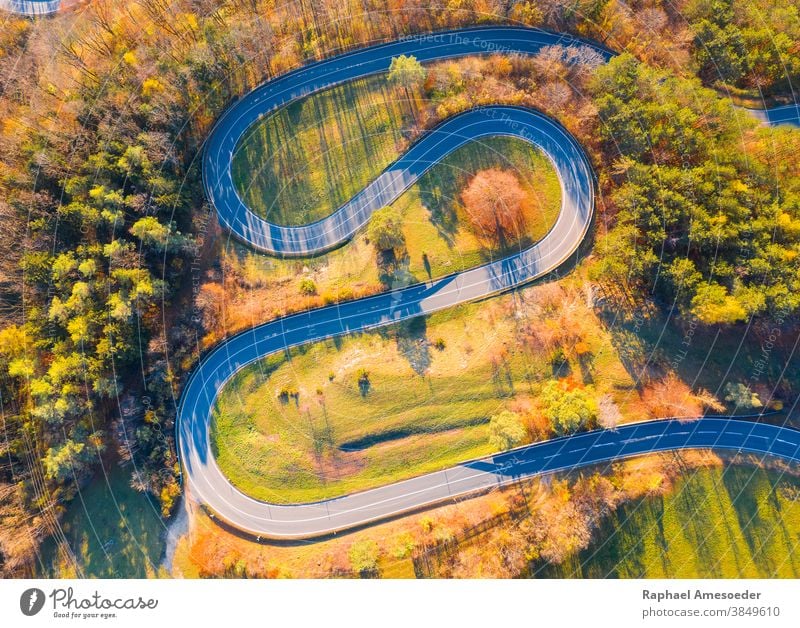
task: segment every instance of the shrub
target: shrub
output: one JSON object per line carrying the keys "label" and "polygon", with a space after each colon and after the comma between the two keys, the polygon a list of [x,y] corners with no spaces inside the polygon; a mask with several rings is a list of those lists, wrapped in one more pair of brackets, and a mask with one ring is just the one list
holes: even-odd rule
{"label": "shrub", "polygon": [[489,435],[490,444],[498,450],[505,450],[510,449],[522,443],[525,437],[526,433],[518,414],[507,410],[491,417],[489,425]]}
{"label": "shrub", "polygon": [[408,532],[404,532],[397,537],[395,546],[393,552],[394,557],[398,559],[404,559],[410,557],[416,547],[416,543],[413,536]]}
{"label": "shrub", "polygon": [[315,283],[310,277],[305,277],[299,281],[299,290],[302,295],[309,296],[315,295],[317,292],[317,288]]}
{"label": "shrub", "polygon": [[752,409],[762,407],[762,403],[757,393],[751,391],[747,385],[741,382],[737,383],[730,382],[725,385],[725,400],[733,404],[735,407],[743,409]]}
{"label": "shrub", "polygon": [[290,397],[295,399],[295,400],[299,398],[299,391],[291,386],[283,386],[280,390],[277,396],[280,401],[286,403]]}
{"label": "shrub", "polygon": [[550,421],[554,430],[557,435],[564,435],[573,433],[581,429],[587,429],[591,427],[597,418],[597,404],[587,389],[571,388],[563,382],[550,380],[543,388],[541,398],[544,404],[544,414]]}
{"label": "shrub", "polygon": [[348,552],[348,556],[352,567],[354,571],[360,574],[373,574],[377,572],[377,563],[379,551],[377,543],[373,540],[361,540],[353,543]]}
{"label": "shrub", "polygon": [[362,367],[358,372],[357,376],[358,386],[362,396],[365,396],[369,390],[371,386],[370,376],[368,371]]}

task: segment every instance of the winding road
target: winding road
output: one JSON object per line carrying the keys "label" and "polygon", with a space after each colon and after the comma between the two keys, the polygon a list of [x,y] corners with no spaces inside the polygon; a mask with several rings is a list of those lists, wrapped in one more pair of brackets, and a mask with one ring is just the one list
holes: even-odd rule
{"label": "winding road", "polygon": [[[247,94],[223,114],[212,131],[205,148],[203,167],[204,185],[224,227],[251,247],[270,254],[285,256],[304,256],[321,253],[342,244],[367,222],[373,211],[389,203],[409,187],[434,163],[461,145],[488,135],[512,135],[525,138],[522,129],[515,128],[515,123],[526,123],[539,140],[558,124],[530,110],[519,111],[504,125],[501,117],[505,108],[493,107],[472,111],[447,121],[426,136],[357,195],[331,215],[319,221],[301,227],[286,227],[273,224],[255,215],[238,196],[232,175],[232,159],[238,143],[253,124],[279,107],[327,87],[389,70],[392,58],[402,55],[414,55],[421,63],[464,56],[497,53],[531,55],[550,45],[583,45],[594,51],[601,63],[611,58],[614,53],[598,45],[569,36],[533,29],[506,27],[488,27],[413,36],[402,40],[361,49],[302,67],[266,83]],[[587,161],[571,135],[561,130],[553,138],[574,154],[571,144],[582,154],[574,163],[581,167]],[[549,155],[548,146],[541,146]]]}
{"label": "winding road", "polygon": [[669,420],[625,425],[614,431],[597,431],[544,442],[397,483],[312,504],[276,505],[252,499],[235,488],[223,474],[213,456],[209,434],[212,410],[220,390],[240,369],[274,352],[336,336],[371,329],[500,293],[558,270],[576,251],[591,226],[594,204],[594,177],[586,155],[573,137],[555,121],[533,110],[503,106],[484,107],[455,116],[428,133],[350,201],[324,220],[298,227],[275,226],[252,213],[238,197],[231,175],[231,159],[244,132],[264,115],[289,102],[331,85],[387,70],[392,58],[404,53],[424,61],[495,52],[533,54],[549,44],[590,46],[605,61],[613,54],[595,44],[535,29],[489,27],[419,36],[367,48],[302,67],[254,90],[229,108],[214,127],[204,154],[204,185],[222,223],[234,235],[256,249],[276,255],[311,255],[340,245],[368,221],[373,211],[395,200],[429,168],[464,143],[486,136],[514,136],[536,145],[549,157],[559,176],[562,195],[561,212],[554,226],[540,242],[508,257],[440,279],[271,321],[229,338],[205,356],[189,378],[179,404],[176,429],[185,482],[191,493],[227,523],[256,536],[290,539],[312,538],[351,528],[534,475],[647,453],[693,447],[709,447],[776,455],[794,461],[800,460],[800,432],[770,425],[710,417],[690,423]]}

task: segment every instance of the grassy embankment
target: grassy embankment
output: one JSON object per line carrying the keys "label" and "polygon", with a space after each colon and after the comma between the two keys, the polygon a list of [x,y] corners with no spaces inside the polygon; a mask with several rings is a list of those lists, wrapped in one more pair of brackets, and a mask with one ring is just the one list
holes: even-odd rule
{"label": "grassy embankment", "polygon": [[[597,325],[582,336],[588,350],[584,356],[553,366],[549,351],[527,346],[519,338],[531,320],[542,315],[541,304],[559,314],[542,316],[542,325],[553,328],[561,324],[558,301],[569,302],[572,313],[587,321],[594,318],[574,282],[568,293],[558,287],[544,286],[482,303],[463,306],[385,330],[315,344],[291,352],[291,356],[278,355],[240,373],[222,392],[212,430],[218,462],[230,479],[248,494],[276,502],[310,501],[380,485],[444,467],[472,457],[491,454],[487,429],[489,417],[508,407],[526,414],[536,403],[535,397],[542,383],[556,374],[568,375],[582,384],[592,384],[594,372],[603,372],[603,378],[594,383],[598,394],[611,393],[625,413],[634,416],[640,412],[638,396],[631,394],[633,383],[615,353],[610,336]],[[368,385],[359,384],[363,371],[368,372]]]}
{"label": "grassy embankment", "polygon": [[746,466],[728,466],[721,468],[708,468],[686,473],[666,495],[641,499],[621,506],[605,523],[592,546],[561,565],[534,570],[534,577],[703,578],[797,578],[800,574],[800,499],[800,480],[777,472]]}
{"label": "grassy embankment", "polygon": [[39,571],[43,577],[137,578],[152,577],[159,573],[159,564],[164,548],[164,523],[160,516],[160,506],[146,494],[137,492],[130,487],[128,471],[116,466],[108,471],[108,475],[95,478],[72,502],[60,522],[66,547],[52,538],[46,542],[40,555]]}

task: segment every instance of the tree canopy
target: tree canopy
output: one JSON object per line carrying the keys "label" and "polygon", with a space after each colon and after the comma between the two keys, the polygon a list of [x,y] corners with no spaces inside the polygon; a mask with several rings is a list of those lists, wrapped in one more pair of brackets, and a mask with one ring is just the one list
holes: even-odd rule
{"label": "tree canopy", "polygon": [[518,414],[507,410],[505,410],[491,417],[489,424],[489,441],[493,448],[500,451],[510,449],[520,444],[524,441],[526,434],[525,429]]}
{"label": "tree canopy", "polygon": [[468,217],[478,235],[497,245],[506,245],[518,240],[525,232],[526,226],[524,206],[528,198],[517,177],[509,171],[490,168],[479,172],[472,178],[462,193],[462,198]]}
{"label": "tree canopy", "polygon": [[544,385],[540,397],[543,407],[543,413],[550,422],[554,432],[558,435],[567,435],[583,429],[588,429],[592,428],[597,417],[598,409],[597,403],[588,389],[571,386],[566,382],[551,380]]}
{"label": "tree canopy", "polygon": [[604,254],[596,275],[618,282],[644,285],[706,324],[733,324],[763,313],[784,320],[800,306],[800,275],[796,272],[800,233],[800,170],[796,161],[784,157],[800,150],[800,134],[789,128],[758,128],[757,123],[693,79],[682,79],[640,63],[625,53],[598,70],[594,88],[606,150],[614,162],[617,183],[609,199],[617,211],[616,224],[599,248]]}
{"label": "tree canopy", "polygon": [[384,207],[374,212],[369,221],[367,228],[367,235],[370,241],[379,252],[401,249],[405,243],[405,237],[402,230],[402,218],[397,210],[392,207]]}
{"label": "tree canopy", "polygon": [[426,71],[419,61],[413,56],[400,55],[392,58],[388,76],[389,80],[399,85],[408,90],[421,84],[425,79],[426,75]]}

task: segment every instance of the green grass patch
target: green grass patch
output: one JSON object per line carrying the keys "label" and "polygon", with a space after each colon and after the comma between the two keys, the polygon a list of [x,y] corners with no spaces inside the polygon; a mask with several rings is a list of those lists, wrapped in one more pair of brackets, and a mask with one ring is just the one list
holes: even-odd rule
{"label": "green grass patch", "polygon": [[[160,559],[164,550],[164,524],[160,516],[160,506],[148,495],[130,488],[130,470],[115,467],[107,471],[109,476],[99,475],[71,502],[60,523],[68,548],[50,538],[42,547],[40,570],[44,577],[140,578],[152,577],[158,573]],[[74,555],[75,561],[68,558],[67,551]],[[75,569],[74,562],[78,564],[79,569]]]}
{"label": "green grass patch", "polygon": [[[418,281],[424,281],[476,266],[500,255],[478,239],[469,225],[460,202],[460,194],[470,177],[483,168],[498,167],[514,171],[529,199],[526,205],[527,234],[518,246],[524,246],[542,238],[557,220],[561,204],[560,182],[553,166],[543,154],[531,145],[516,138],[496,137],[465,145],[444,158],[394,203],[403,218],[406,249],[399,265],[400,273]],[[365,233],[361,232],[350,242],[341,248],[317,257],[301,260],[282,260],[261,255],[238,246],[232,251],[244,280],[253,286],[290,282],[307,270],[316,282],[320,294],[336,295],[351,288],[374,286],[373,291],[385,288],[386,277],[382,277],[377,265],[374,248],[367,243]]]}
{"label": "green grass patch", "polygon": [[[502,410],[531,402],[543,381],[553,376],[548,356],[530,349],[518,340],[520,320],[512,314],[517,296],[507,295],[488,302],[465,305],[378,331],[315,343],[269,359],[243,370],[222,390],[213,418],[212,441],[216,458],[227,478],[249,495],[276,503],[308,502],[370,488],[447,467],[470,458],[487,455],[493,451],[488,440],[488,419]],[[614,355],[606,335],[586,337],[595,355]],[[625,372],[620,363],[607,363],[608,392]],[[581,377],[577,362],[571,366],[576,377]]]}
{"label": "green grass patch", "polygon": [[642,499],[622,506],[609,518],[592,546],[562,566],[542,568],[535,573],[535,577],[706,578],[800,578],[800,479],[775,472],[748,466],[728,466],[724,468],[707,468],[687,473],[667,495]]}
{"label": "green grass patch", "polygon": [[410,272],[418,279],[427,279],[470,268],[502,255],[487,248],[475,237],[461,204],[460,195],[471,177],[480,170],[496,167],[515,172],[531,202],[527,205],[526,223],[528,227],[526,237],[517,245],[524,247],[542,238],[556,221],[561,205],[560,183],[554,167],[543,154],[527,142],[516,138],[496,137],[470,143],[456,150],[437,164],[395,202],[404,217],[409,267]]}
{"label": "green grass patch", "polygon": [[[233,156],[232,165],[234,183],[241,197],[256,213],[278,224],[300,225],[324,218],[357,193],[402,154],[407,144],[408,126],[413,117],[409,106],[382,74],[350,82],[315,93],[278,110],[254,125],[242,139]],[[472,143],[453,153],[434,166],[411,192],[398,201],[413,225],[431,223],[432,234],[413,234],[424,246],[426,237],[443,236],[454,244],[460,223],[457,209],[459,192],[470,176],[482,168],[501,167],[515,170],[532,196],[532,237],[537,240],[548,230],[560,206],[560,189],[554,169],[541,153],[526,142],[513,138],[493,138]],[[416,93],[412,106],[417,109],[423,95]],[[427,216],[419,215],[427,207]]]}
{"label": "green grass patch", "polygon": [[411,114],[405,101],[382,74],[350,82],[318,92],[289,104],[255,124],[242,139],[234,154],[232,168],[234,182],[241,197],[256,213],[278,224],[301,225],[327,216],[361,189],[398,157],[405,143],[404,136]]}

